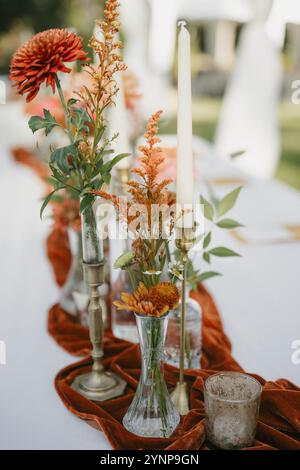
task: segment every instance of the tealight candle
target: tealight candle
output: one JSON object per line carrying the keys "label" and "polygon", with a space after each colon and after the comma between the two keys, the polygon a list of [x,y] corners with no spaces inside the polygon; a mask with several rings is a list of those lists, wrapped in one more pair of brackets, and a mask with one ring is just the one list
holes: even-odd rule
{"label": "tealight candle", "polygon": [[226,372],[213,375],[206,380],[204,390],[205,412],[206,432],[208,440],[216,446],[222,449],[239,449],[251,446],[255,437],[256,428],[262,387],[257,380],[247,375],[234,372]]}

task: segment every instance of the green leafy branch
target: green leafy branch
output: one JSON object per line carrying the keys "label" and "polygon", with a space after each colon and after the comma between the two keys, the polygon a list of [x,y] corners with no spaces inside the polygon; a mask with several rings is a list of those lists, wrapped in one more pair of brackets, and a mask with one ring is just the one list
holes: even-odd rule
{"label": "green leafy branch", "polygon": [[[232,229],[244,226],[232,218],[223,217],[235,206],[242,187],[238,187],[226,195],[221,199],[216,198],[213,194],[209,202],[202,194],[200,197],[200,202],[202,206],[204,216],[208,221],[212,222],[213,226],[217,227],[220,229]],[[228,248],[222,246],[218,247],[210,248],[212,240],[212,229],[207,233],[205,233],[203,241],[203,258],[206,263],[210,264],[211,260],[211,256],[220,257],[237,257],[241,255]]]}
{"label": "green leafy branch", "polygon": [[[220,229],[232,229],[244,226],[232,218],[223,218],[235,205],[239,196],[242,187],[238,187],[226,195],[220,200],[213,195],[210,202],[204,196],[200,195],[200,202],[203,208],[204,217],[212,223],[212,224]],[[210,264],[211,260],[211,256],[220,257],[237,257],[241,255],[230,249],[225,247],[218,247],[210,248],[212,239],[212,229],[209,232],[205,234],[203,244],[203,258],[206,263]]]}
{"label": "green leafy branch", "polygon": [[[118,133],[110,139],[103,139],[107,126],[101,109],[98,110],[96,117],[91,116],[86,109],[77,105],[78,100],[71,98],[67,103],[59,80],[56,75],[56,85],[65,115],[66,128],[58,122],[49,110],[44,109],[43,116],[32,116],[29,122],[29,126],[33,133],[43,129],[47,137],[55,127],[61,128],[69,138],[69,144],[60,148],[51,149],[49,166],[51,171],[50,180],[54,190],[44,199],[40,213],[41,218],[49,202],[54,199],[58,191],[66,190],[72,197],[81,198],[80,208],[81,212],[94,202],[95,197],[89,193],[100,189],[105,184],[109,184],[111,179],[111,172],[114,166],[129,154],[120,154],[106,162],[105,157],[115,153],[111,148],[112,143],[118,137]],[[92,133],[92,145],[89,141]]]}
{"label": "green leafy branch", "polygon": [[[202,233],[198,238],[198,242],[202,242],[203,251],[202,258],[207,264],[211,264],[211,257],[219,257],[223,258],[232,257],[239,257],[240,255],[236,252],[228,248],[221,246],[215,247],[211,247],[213,231],[216,226],[219,229],[232,229],[244,226],[232,218],[223,218],[235,205],[239,196],[242,187],[238,187],[221,199],[216,198],[215,195],[211,195],[211,200],[206,199],[204,196],[200,195],[200,202],[202,206],[204,216],[208,221],[212,223],[212,228],[207,232]],[[193,290],[197,288],[197,284],[216,276],[220,276],[221,273],[214,271],[203,271],[194,267],[194,263],[189,259],[187,267],[187,279]],[[177,249],[175,253],[175,258],[177,262],[180,260],[180,253]]]}

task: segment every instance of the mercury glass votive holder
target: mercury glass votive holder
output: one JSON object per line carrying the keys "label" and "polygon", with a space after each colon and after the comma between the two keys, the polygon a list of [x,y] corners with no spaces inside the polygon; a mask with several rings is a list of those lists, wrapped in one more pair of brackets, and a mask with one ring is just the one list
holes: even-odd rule
{"label": "mercury glass votive holder", "polygon": [[262,389],[261,384],[255,379],[245,374],[234,372],[224,372],[212,375],[205,381],[204,394],[206,431],[207,439],[215,446],[222,449],[239,449],[250,447],[254,441],[259,411],[261,393]]}

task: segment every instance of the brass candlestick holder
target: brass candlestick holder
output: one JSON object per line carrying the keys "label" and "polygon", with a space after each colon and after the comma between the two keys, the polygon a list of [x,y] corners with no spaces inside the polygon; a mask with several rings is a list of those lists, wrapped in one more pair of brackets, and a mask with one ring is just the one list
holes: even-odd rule
{"label": "brass candlestick holder", "polygon": [[94,401],[104,401],[122,395],[126,386],[126,382],[119,377],[115,373],[105,371],[102,363],[103,351],[103,335],[104,327],[102,315],[102,310],[100,302],[99,286],[103,284],[104,278],[104,269],[105,259],[101,263],[95,264],[91,264],[83,262],[84,277],[90,292],[90,298],[88,311],[89,313],[89,323],[90,339],[93,347],[92,352],[93,363],[91,372],[86,373],[76,377],[72,384],[72,388],[85,397]]}
{"label": "brass candlestick holder", "polygon": [[184,380],[184,371],[185,349],[185,314],[186,292],[187,269],[188,255],[189,250],[194,246],[196,240],[194,228],[183,228],[185,227],[177,229],[176,245],[176,247],[181,251],[182,271],[182,281],[181,304],[180,333],[180,365],[179,380],[171,395],[172,402],[181,416],[185,416],[189,411],[189,402],[187,384]]}

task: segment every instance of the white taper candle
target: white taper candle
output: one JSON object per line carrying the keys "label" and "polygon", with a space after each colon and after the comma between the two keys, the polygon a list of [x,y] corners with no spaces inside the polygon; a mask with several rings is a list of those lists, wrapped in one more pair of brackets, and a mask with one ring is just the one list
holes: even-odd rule
{"label": "white taper candle", "polygon": [[[183,207],[183,205],[193,205],[194,189],[193,164],[193,159],[192,138],[193,134],[192,127],[192,102],[191,79],[191,56],[190,35],[186,27],[186,23],[182,20],[179,24],[180,28],[178,42],[178,110],[177,133],[178,142],[177,151],[177,170],[176,187],[177,203]],[[192,213],[188,213],[181,222],[186,228],[190,228],[193,223]]]}

